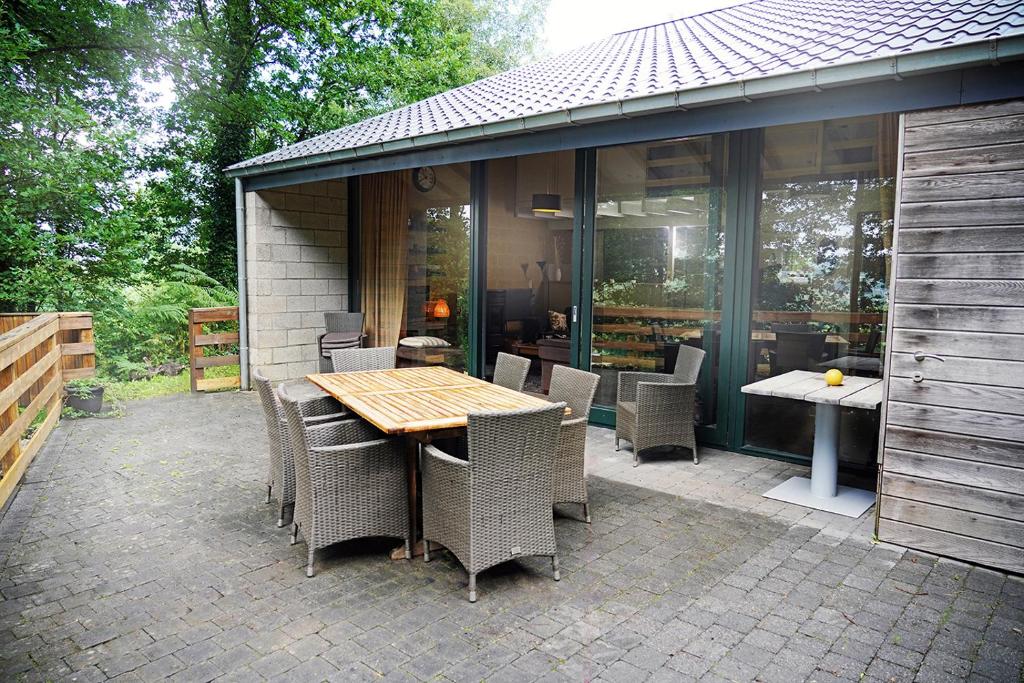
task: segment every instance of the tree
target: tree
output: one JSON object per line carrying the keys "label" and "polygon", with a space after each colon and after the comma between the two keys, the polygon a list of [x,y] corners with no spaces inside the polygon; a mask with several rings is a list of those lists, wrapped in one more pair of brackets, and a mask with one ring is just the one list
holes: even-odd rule
{"label": "tree", "polygon": [[173,80],[177,100],[163,123],[168,136],[158,167],[165,173],[166,196],[182,198],[172,208],[180,224],[190,226],[205,257],[205,271],[225,284],[235,282],[235,225],[233,184],[222,172],[227,165],[411,102],[507,68],[529,55],[546,0],[525,0],[508,8],[492,0],[283,0],[271,3],[257,0],[202,0],[170,5],[164,30],[165,47],[160,61]]}
{"label": "tree", "polygon": [[42,0],[21,0],[0,5],[0,236],[0,309],[73,308],[88,304],[132,270],[124,265],[146,251],[131,209],[135,131],[141,120],[134,93],[134,78],[144,71],[151,45],[152,26],[142,3],[95,0],[60,5]]}

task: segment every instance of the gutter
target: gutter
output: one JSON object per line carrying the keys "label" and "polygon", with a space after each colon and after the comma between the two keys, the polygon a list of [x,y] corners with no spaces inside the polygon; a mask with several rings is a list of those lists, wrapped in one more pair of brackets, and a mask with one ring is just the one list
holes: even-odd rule
{"label": "gutter", "polygon": [[227,176],[244,177],[380,156],[393,153],[595,122],[742,101],[751,101],[790,93],[814,91],[872,81],[901,80],[905,77],[1017,59],[1024,57],[1024,33],[973,43],[939,48],[901,55],[895,55],[749,79],[664,92],[641,97],[576,107],[519,118],[472,126],[263,164],[225,169]]}
{"label": "gutter", "polygon": [[237,255],[239,342],[240,383],[241,390],[246,391],[250,388],[249,356],[247,315],[248,311],[247,305],[246,228],[245,196],[242,179],[235,176],[236,246]]}

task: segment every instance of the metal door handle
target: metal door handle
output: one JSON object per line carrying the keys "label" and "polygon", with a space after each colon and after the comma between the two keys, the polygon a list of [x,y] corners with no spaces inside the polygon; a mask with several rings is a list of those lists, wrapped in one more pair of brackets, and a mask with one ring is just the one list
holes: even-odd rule
{"label": "metal door handle", "polygon": [[915,361],[922,362],[927,358],[934,359],[944,363],[945,359],[937,355],[933,354],[927,354],[921,351],[916,351],[913,356]]}
{"label": "metal door handle", "polygon": [[915,372],[912,376],[912,381],[915,383],[920,383],[924,380],[924,376],[923,374],[919,372]]}

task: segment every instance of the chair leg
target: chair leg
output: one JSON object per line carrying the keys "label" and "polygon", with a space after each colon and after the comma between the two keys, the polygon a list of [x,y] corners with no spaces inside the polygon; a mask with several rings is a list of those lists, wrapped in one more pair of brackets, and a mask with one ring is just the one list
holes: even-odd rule
{"label": "chair leg", "polygon": [[425,562],[430,562],[430,555],[429,542],[426,538],[422,539],[423,547],[423,557]]}
{"label": "chair leg", "polygon": [[405,559],[410,560],[412,559],[412,551],[411,542],[407,537],[405,540]]}
{"label": "chair leg", "polygon": [[694,464],[699,464],[699,460],[698,451],[696,446],[695,445],[692,449],[693,453],[693,460]]}
{"label": "chair leg", "polygon": [[281,528],[285,526],[285,507],[287,507],[283,504],[279,506],[279,517],[277,523],[277,527]]}
{"label": "chair leg", "polygon": [[476,590],[476,573],[469,573],[469,589],[468,594],[469,598],[469,602],[475,603],[477,599]]}
{"label": "chair leg", "polygon": [[639,452],[634,443],[633,458],[633,466],[634,468],[638,466],[639,462]]}
{"label": "chair leg", "polygon": [[552,558],[553,577],[555,581],[560,581],[560,575],[559,564],[558,560],[557,555],[553,555]]}
{"label": "chair leg", "polygon": [[314,567],[315,549],[311,548],[308,552],[308,561],[306,571],[306,575],[310,578],[314,576]]}
{"label": "chair leg", "polygon": [[290,544],[293,545],[297,543],[298,529],[298,524],[293,522],[292,527],[292,531],[290,539]]}
{"label": "chair leg", "polygon": [[619,437],[615,436],[615,450],[616,452],[620,451],[620,441]]}
{"label": "chair leg", "polygon": [[591,524],[591,517],[589,509],[589,503],[583,503],[583,512],[586,523]]}
{"label": "chair leg", "polygon": [[272,485],[268,483],[267,486],[266,500],[266,504],[270,503],[272,499]]}

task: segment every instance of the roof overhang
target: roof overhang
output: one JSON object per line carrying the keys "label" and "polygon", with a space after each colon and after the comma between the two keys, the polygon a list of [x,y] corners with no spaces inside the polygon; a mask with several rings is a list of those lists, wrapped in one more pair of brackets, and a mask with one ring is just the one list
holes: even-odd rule
{"label": "roof overhang", "polygon": [[1024,35],[1014,35],[985,41],[773,75],[584,106],[477,126],[467,127],[331,152],[225,170],[228,176],[243,178],[344,162],[350,162],[388,155],[608,121],[745,101],[749,102],[795,93],[819,91],[872,82],[894,80],[1024,58]]}

